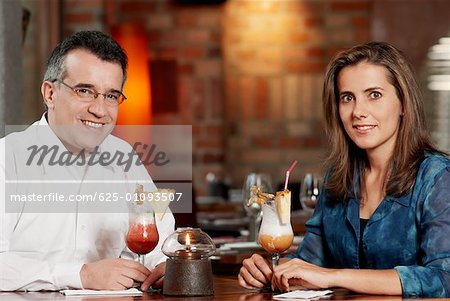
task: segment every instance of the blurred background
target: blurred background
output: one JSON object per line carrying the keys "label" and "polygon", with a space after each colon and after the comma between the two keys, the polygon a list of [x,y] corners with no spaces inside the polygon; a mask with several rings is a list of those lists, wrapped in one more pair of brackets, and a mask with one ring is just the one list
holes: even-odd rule
{"label": "blurred background", "polygon": [[[359,43],[375,40],[388,41],[403,51],[413,64],[422,85],[430,129],[436,142],[442,150],[450,151],[450,0],[165,0],[2,0],[0,4],[0,88],[2,124],[28,124],[41,117],[43,110],[40,88],[45,62],[54,46],[65,37],[79,30],[100,30],[113,35],[126,49],[130,57],[130,72],[142,72],[131,77],[124,93],[129,97],[121,109],[119,122],[123,124],[192,124],[193,138],[193,180],[196,196],[218,196],[228,199],[228,188],[241,189],[247,174],[253,171],[269,173],[275,186],[283,181],[286,170],[294,159],[300,161],[291,178],[295,182],[300,182],[306,172],[319,173],[327,147],[322,124],[321,97],[324,72],[328,62],[337,52]],[[146,104],[137,111],[133,104]]]}

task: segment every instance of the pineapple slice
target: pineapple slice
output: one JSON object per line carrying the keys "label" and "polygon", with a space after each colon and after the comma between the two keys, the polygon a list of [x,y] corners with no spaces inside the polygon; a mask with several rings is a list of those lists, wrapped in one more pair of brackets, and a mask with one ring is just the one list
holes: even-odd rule
{"label": "pineapple slice", "polygon": [[285,224],[290,223],[291,201],[291,193],[288,189],[281,191],[277,191],[275,198],[276,207],[278,215],[282,224]]}

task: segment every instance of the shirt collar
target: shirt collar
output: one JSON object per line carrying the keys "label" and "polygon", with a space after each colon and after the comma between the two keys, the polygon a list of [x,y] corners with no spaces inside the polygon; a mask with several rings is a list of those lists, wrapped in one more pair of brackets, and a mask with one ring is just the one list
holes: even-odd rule
{"label": "shirt collar", "polygon": [[[61,141],[56,135],[51,128],[48,123],[47,118],[47,112],[44,112],[37,124],[36,134],[40,145],[50,146],[48,147],[56,146],[59,150],[67,151],[67,149]],[[99,147],[98,151],[102,153],[102,150],[111,151],[112,149],[109,144],[109,135],[102,143]],[[111,165],[102,165],[104,168],[113,172],[117,172],[120,171],[120,168],[118,169]],[[42,164],[44,168],[44,171],[49,167],[48,163],[44,160]],[[88,158],[85,159],[88,160]]]}

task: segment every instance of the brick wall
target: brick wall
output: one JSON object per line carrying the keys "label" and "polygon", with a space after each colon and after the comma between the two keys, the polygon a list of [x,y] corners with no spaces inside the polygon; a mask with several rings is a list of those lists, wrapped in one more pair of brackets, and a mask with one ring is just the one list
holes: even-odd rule
{"label": "brick wall", "polygon": [[281,181],[285,170],[293,159],[300,160],[300,172],[319,171],[326,143],[322,128],[321,105],[321,92],[324,69],[330,57],[338,50],[368,40],[371,1],[344,1],[310,0],[306,1],[230,0],[221,5],[176,5],[172,0],[65,0],[64,5],[64,31],[66,35],[81,29],[96,29],[108,31],[110,26],[128,22],[138,23],[144,26],[148,34],[151,59],[174,59],[178,65],[178,113],[154,116],[154,122],[161,124],[193,124],[193,141],[194,183],[200,196],[206,192],[205,176],[209,171],[231,178],[233,186],[240,187],[246,174],[254,170],[270,172],[275,182]]}
{"label": "brick wall", "polygon": [[[232,178],[234,187],[241,187],[246,173],[255,170],[269,172],[277,183],[282,181],[285,170],[294,159],[300,160],[293,177],[297,182],[306,171],[318,171],[327,147],[322,127],[321,93],[324,70],[331,57],[338,51],[373,38],[384,39],[400,46],[408,54],[419,49],[424,54],[435,41],[424,40],[436,26],[431,22],[419,22],[408,17],[414,12],[418,16],[430,10],[429,2],[435,3],[431,18],[450,10],[448,1],[436,0],[414,0],[415,5],[409,5],[410,0],[228,0],[219,5],[176,5],[174,0],[63,0],[62,32],[64,36],[81,29],[98,29],[108,32],[112,26],[129,22],[141,24],[147,32],[149,43],[148,47],[151,59],[173,59],[178,67],[178,112],[153,117],[156,124],[193,124],[194,182],[199,196],[206,193],[205,174],[211,171]],[[408,48],[410,36],[420,26],[421,41]],[[387,30],[399,24],[411,30],[405,35],[406,30]],[[408,14],[399,14],[401,7],[408,8]],[[395,14],[389,14],[390,8],[398,9]],[[422,62],[413,61],[416,66]]]}
{"label": "brick wall", "polygon": [[236,181],[236,186],[243,182],[245,175],[251,171],[264,171],[272,175],[275,183],[282,182],[285,171],[294,159],[299,160],[299,166],[293,180],[297,182],[306,171],[320,171],[326,145],[322,123],[321,100],[323,73],[330,58],[339,50],[369,39],[371,1],[331,1],[319,0],[287,1],[251,1],[229,0],[225,6],[224,17],[224,62],[226,91],[227,141],[227,155],[226,170]]}

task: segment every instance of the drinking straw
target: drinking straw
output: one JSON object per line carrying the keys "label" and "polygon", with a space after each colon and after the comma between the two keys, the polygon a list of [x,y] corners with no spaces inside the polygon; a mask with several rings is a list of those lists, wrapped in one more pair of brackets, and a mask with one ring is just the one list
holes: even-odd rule
{"label": "drinking straw", "polygon": [[286,190],[288,185],[289,176],[291,172],[297,163],[299,161],[295,160],[291,165],[289,169],[286,172],[286,177],[285,181],[284,190]]}

